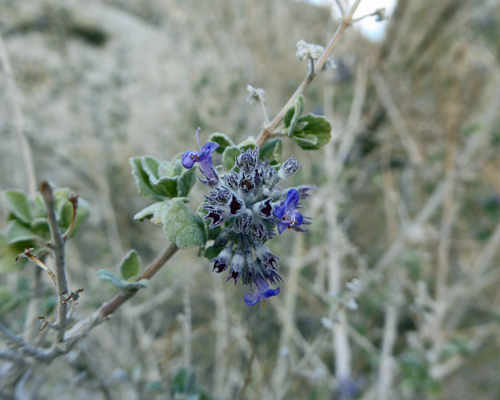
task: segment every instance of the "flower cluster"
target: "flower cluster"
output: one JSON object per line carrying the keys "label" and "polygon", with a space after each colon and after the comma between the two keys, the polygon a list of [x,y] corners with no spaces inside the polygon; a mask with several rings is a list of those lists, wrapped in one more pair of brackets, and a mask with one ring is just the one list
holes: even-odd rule
{"label": "flower cluster", "polygon": [[310,192],[315,186],[302,186],[295,188],[281,189],[278,184],[296,172],[300,164],[292,155],[280,168],[259,160],[259,148],[242,150],[235,160],[235,169],[221,177],[212,164],[211,155],[219,146],[212,142],[207,144],[197,152],[186,152],[182,157],[183,166],[190,169],[196,162],[200,162],[200,171],[205,179],[198,179],[211,188],[202,206],[206,213],[204,219],[209,221],[209,229],[222,228],[213,245],[214,249],[221,250],[213,260],[213,270],[217,273],[228,271],[227,281],[233,279],[235,284],[241,280],[244,284],[255,285],[256,291],[245,295],[244,299],[247,305],[251,306],[279,293],[279,288],[272,290],[269,286],[283,280],[278,272],[280,258],[273,254],[264,243],[275,235],[274,229],[277,225],[280,234],[288,228],[301,232],[308,232],[303,226],[311,223],[299,211],[299,200],[312,196]]}
{"label": "flower cluster", "polygon": [[324,52],[325,48],[319,45],[313,44],[308,43],[301,39],[297,44],[297,50],[296,57],[300,60],[311,59],[316,60],[320,58]]}

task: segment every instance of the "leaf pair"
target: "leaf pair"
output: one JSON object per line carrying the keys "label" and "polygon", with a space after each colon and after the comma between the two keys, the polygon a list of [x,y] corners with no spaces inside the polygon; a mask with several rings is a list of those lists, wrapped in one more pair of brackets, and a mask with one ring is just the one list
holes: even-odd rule
{"label": "leaf pair", "polygon": [[331,124],[325,117],[315,115],[311,113],[301,117],[305,104],[304,96],[300,95],[293,106],[289,108],[285,114],[284,119],[285,131],[289,137],[295,140],[300,147],[305,150],[317,150],[327,144],[331,139]]}
{"label": "leaf pair", "polygon": [[140,194],[151,200],[161,201],[169,198],[186,197],[196,181],[196,175],[195,168],[191,169],[186,169],[182,166],[180,156],[178,156],[170,163],[166,161],[160,162],[154,158],[149,156],[135,157],[130,159],[133,175]]}
{"label": "leaf pair", "polygon": [[148,279],[140,279],[141,261],[140,257],[135,250],[130,250],[125,256],[121,262],[119,268],[123,279],[121,279],[115,274],[109,270],[103,269],[98,272],[98,278],[102,280],[106,280],[111,282],[115,286],[121,290],[126,291],[148,287]]}

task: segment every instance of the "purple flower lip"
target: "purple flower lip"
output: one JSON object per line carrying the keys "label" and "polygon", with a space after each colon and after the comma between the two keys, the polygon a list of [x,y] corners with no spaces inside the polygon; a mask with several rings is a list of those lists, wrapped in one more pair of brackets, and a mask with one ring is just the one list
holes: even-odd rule
{"label": "purple flower lip", "polygon": [[268,284],[262,277],[258,276],[255,280],[255,282],[257,289],[254,293],[249,292],[244,295],[244,300],[247,306],[251,306],[255,305],[260,301],[265,307],[265,300],[270,297],[278,295],[280,292],[280,288],[274,289],[270,289]]}
{"label": "purple flower lip", "polygon": [[277,218],[282,220],[278,224],[278,230],[280,234],[287,228],[300,225],[304,222],[304,218],[297,209],[300,196],[296,189],[290,189],[287,194],[286,200],[282,202],[280,206],[275,209],[273,215]]}
{"label": "purple flower lip", "polygon": [[202,147],[201,146],[199,140],[199,134],[200,128],[198,128],[196,132],[196,137],[200,151],[199,152],[193,151],[186,151],[182,156],[181,162],[183,166],[187,169],[191,169],[195,163],[200,163],[200,168],[202,173],[206,176],[209,181],[216,179],[216,174],[212,162],[212,155],[214,151],[220,147],[217,143],[213,142],[209,142]]}

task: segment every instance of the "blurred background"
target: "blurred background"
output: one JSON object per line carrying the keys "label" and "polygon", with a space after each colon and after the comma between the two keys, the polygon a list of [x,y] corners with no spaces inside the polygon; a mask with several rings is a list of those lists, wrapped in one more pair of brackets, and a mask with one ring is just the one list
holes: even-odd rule
{"label": "blurred background", "polygon": [[[150,284],[106,322],[95,329],[74,351],[50,364],[35,367],[18,388],[29,399],[152,399],[187,398],[185,394],[171,394],[172,388],[189,373],[212,396],[222,399],[500,399],[500,261],[497,250],[500,245],[500,6],[499,0],[401,0],[387,3],[363,0],[359,16],[385,6],[390,19],[375,25],[374,16],[347,30],[332,57],[337,66],[319,75],[305,92],[306,111],[324,115],[333,123],[332,142],[319,152],[306,152],[290,141],[284,141],[284,158],[294,155],[303,163],[290,185],[314,184],[319,187],[315,197],[306,201],[305,213],[314,219],[308,235],[285,233],[270,243],[271,251],[281,257],[281,294],[268,300],[267,307],[247,307],[242,300],[247,288],[224,283],[226,277],[211,273],[211,265],[193,249],[178,252]],[[11,64],[38,181],[48,180],[58,187],[68,187],[91,204],[92,215],[67,246],[67,265],[70,288],[85,288],[75,312],[84,318],[118,291],[96,277],[100,268],[115,270],[126,252],[136,248],[146,266],[169,244],[159,226],[133,220],[133,215],[151,203],[137,193],[128,158],[145,155],[170,161],[176,154],[196,148],[194,133],[199,126],[202,144],[211,132],[225,132],[235,143],[259,134],[264,119],[260,107],[246,104],[247,84],[265,89],[270,118],[281,109],[307,72],[307,65],[294,57],[298,40],[326,45],[337,27],[340,15],[336,3],[283,0],[65,0],[1,0],[0,30]],[[4,69],[0,75],[0,189],[28,190],[28,180],[16,127],[12,94]],[[31,265],[13,271],[4,259],[0,282],[3,298],[2,318],[16,333],[22,332],[34,271]],[[49,316],[55,300],[52,283],[44,281],[44,315]],[[192,191],[192,211],[201,201],[206,189],[198,183]],[[5,230],[7,211],[3,195],[0,201],[0,230]]]}

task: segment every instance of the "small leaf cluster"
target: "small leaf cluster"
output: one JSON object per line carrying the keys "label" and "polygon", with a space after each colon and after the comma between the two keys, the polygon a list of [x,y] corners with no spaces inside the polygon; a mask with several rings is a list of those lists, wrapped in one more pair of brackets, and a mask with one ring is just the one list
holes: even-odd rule
{"label": "small leaf cluster", "polygon": [[293,139],[303,150],[317,150],[327,144],[331,139],[331,124],[324,116],[320,116],[310,113],[302,116],[305,105],[305,101],[304,96],[300,95],[296,100],[293,106],[288,109],[284,117],[284,127],[281,132]]}
{"label": "small leaf cluster", "polygon": [[141,258],[135,250],[130,250],[122,260],[119,267],[121,273],[122,279],[112,272],[102,268],[98,273],[98,277],[99,279],[108,281],[118,288],[123,291],[128,291],[136,289],[144,288],[148,286],[148,279],[140,279],[141,262]]}
{"label": "small leaf cluster", "polygon": [[[5,233],[0,231],[0,269],[4,272],[14,269],[16,265],[14,261],[19,254],[26,248],[33,248],[33,254],[38,255],[41,250],[40,243],[50,241],[50,231],[43,199],[39,191],[33,199],[22,191],[11,190],[4,192],[8,208],[8,221]],[[67,187],[54,190],[55,208],[58,225],[62,233],[68,230],[71,224],[73,216],[73,207],[69,199],[72,193]],[[90,213],[90,204],[79,197],[75,225],[71,233],[72,237],[80,226],[88,217]],[[22,266],[27,260],[21,260]]]}
{"label": "small leaf cluster", "polygon": [[130,158],[133,174],[139,193],[147,198],[158,201],[147,207],[135,215],[134,219],[141,221],[149,217],[153,223],[161,225],[168,239],[180,248],[186,248],[198,246],[203,247],[206,241],[206,236],[203,222],[200,217],[191,212],[184,204],[190,201],[187,197],[196,180],[196,168],[187,169],[182,166],[179,155],[171,162],[160,162],[149,156]]}
{"label": "small leaf cluster", "polygon": [[162,201],[169,198],[186,197],[196,181],[196,176],[195,169],[185,169],[182,165],[179,155],[171,162],[164,161],[160,162],[154,158],[149,156],[142,157],[135,157],[130,159],[133,175],[140,194],[151,200]]}

